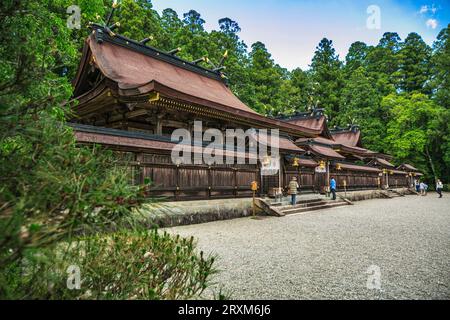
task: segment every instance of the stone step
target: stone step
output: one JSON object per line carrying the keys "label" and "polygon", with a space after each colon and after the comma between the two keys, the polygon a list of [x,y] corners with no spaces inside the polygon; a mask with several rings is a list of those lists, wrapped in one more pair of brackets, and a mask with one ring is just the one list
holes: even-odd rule
{"label": "stone step", "polygon": [[398,197],[402,197],[402,196],[396,193],[389,193],[389,196],[392,198]]}
{"label": "stone step", "polygon": [[311,207],[320,206],[328,203],[328,201],[322,200],[322,201],[313,202],[309,203],[299,204],[294,205],[296,206],[288,205],[281,207],[276,208],[282,212],[283,212],[294,209],[297,209]]}
{"label": "stone step", "polygon": [[290,210],[286,210],[282,212],[286,215],[300,213],[318,210],[326,209],[335,207],[344,206],[348,205],[348,203],[341,201],[343,202],[330,202],[316,206],[300,208],[294,208]]}
{"label": "stone step", "polygon": [[289,203],[281,205],[275,206],[277,209],[282,211],[286,209],[298,208],[302,208],[308,206],[312,206],[321,204],[327,202],[327,200],[321,199],[317,199],[319,200],[311,201],[298,201],[296,205],[293,206],[293,205]]}

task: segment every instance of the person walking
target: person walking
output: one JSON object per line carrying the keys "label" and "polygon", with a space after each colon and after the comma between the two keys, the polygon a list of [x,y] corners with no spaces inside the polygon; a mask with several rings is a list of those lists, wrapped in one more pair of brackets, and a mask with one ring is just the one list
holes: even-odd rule
{"label": "person walking", "polygon": [[293,177],[290,182],[289,185],[289,192],[291,196],[291,204],[294,205],[296,204],[296,199],[297,191],[299,187],[298,183],[297,182],[297,178],[295,177]]}
{"label": "person walking", "polygon": [[425,184],[424,182],[420,182],[419,187],[420,195],[423,196],[425,195]]}
{"label": "person walking", "polygon": [[424,181],[424,194],[426,197],[427,194],[428,186]]}
{"label": "person walking", "polygon": [[415,179],[414,182],[415,188],[417,193],[419,193],[420,189],[420,184],[418,179]]}
{"label": "person walking", "polygon": [[439,198],[442,198],[442,195],[443,183],[441,182],[442,181],[438,179],[436,183],[436,190],[439,195]]}
{"label": "person walking", "polygon": [[330,185],[330,190],[332,194],[332,200],[336,200],[336,181],[333,176],[332,178],[331,176]]}

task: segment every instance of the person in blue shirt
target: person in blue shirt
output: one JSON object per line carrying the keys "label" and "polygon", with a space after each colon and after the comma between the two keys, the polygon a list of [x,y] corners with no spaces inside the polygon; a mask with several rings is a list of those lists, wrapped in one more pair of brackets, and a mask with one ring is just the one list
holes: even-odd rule
{"label": "person in blue shirt", "polygon": [[330,190],[332,194],[332,200],[336,200],[336,181],[333,176],[332,178],[331,176],[330,185]]}

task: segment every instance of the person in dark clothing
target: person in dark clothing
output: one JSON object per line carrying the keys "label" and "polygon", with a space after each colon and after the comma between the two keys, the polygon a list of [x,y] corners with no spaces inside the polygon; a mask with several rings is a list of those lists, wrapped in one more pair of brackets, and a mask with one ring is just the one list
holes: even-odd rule
{"label": "person in dark clothing", "polygon": [[443,183],[441,182],[442,181],[438,179],[436,183],[436,190],[439,195],[439,198],[442,198],[442,195]]}
{"label": "person in dark clothing", "polygon": [[415,185],[416,192],[419,193],[420,191],[420,182],[417,178],[414,183]]}
{"label": "person in dark clothing", "polygon": [[333,176],[332,178],[331,176],[330,185],[330,190],[332,194],[332,200],[336,200],[336,181]]}

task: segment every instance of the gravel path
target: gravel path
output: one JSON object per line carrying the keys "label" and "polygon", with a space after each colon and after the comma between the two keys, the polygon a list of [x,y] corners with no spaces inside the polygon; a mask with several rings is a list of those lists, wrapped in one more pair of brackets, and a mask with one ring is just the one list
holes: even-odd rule
{"label": "gravel path", "polygon": [[[166,230],[185,236],[195,235],[200,249],[219,256],[216,265],[221,271],[214,279],[235,299],[450,299],[450,194],[446,193],[442,199],[431,193],[427,197],[409,196],[390,199],[377,199],[358,202],[353,205],[280,218],[268,217],[258,220],[245,218],[172,228]],[[380,269],[381,289],[367,289],[370,265],[373,270]]]}

